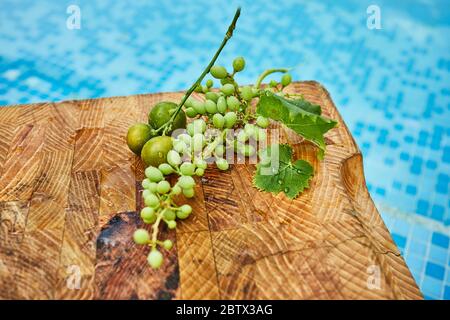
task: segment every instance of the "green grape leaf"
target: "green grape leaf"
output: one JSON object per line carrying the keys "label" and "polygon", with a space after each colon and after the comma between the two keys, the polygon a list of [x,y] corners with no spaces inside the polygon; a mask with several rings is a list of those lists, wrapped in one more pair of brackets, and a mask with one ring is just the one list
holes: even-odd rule
{"label": "green grape leaf", "polygon": [[337,125],[337,121],[321,116],[320,106],[314,105],[305,100],[289,100],[270,92],[265,92],[260,97],[257,107],[257,114],[279,121],[306,139],[310,141],[319,147],[318,158],[323,159],[324,152],[326,147],[324,137],[325,133]]}
{"label": "green grape leaf", "polygon": [[254,186],[260,190],[275,193],[284,192],[288,198],[293,199],[297,197],[304,189],[309,187],[309,182],[313,175],[313,167],[307,161],[301,160],[292,161],[292,148],[286,144],[272,144],[260,153],[261,161],[256,167],[256,172],[253,179]]}

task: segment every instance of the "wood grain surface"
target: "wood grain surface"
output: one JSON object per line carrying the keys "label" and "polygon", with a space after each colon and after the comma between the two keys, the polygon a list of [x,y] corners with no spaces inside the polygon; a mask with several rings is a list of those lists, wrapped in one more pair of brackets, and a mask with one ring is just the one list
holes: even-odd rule
{"label": "wood grain surface", "polygon": [[[246,164],[234,165],[224,174],[210,167],[196,185],[196,198],[188,200],[195,212],[174,231],[162,230],[163,236],[172,239],[176,245],[170,252],[164,251],[165,265],[159,270],[152,270],[146,263],[147,247],[134,245],[131,238],[133,231],[143,225],[137,213],[142,206],[140,182],[143,177],[143,164],[127,147],[125,137],[128,127],[136,122],[144,122],[150,107],[162,100],[178,101],[183,93],[168,93],[0,107],[0,299],[422,299],[421,294],[372,201],[365,185],[361,153],[325,89],[317,82],[302,82],[291,85],[291,91],[304,94],[305,98],[322,106],[324,114],[339,121],[339,127],[326,134],[327,150],[324,162],[317,161],[315,147],[288,131],[283,131],[281,139],[293,145],[296,156],[311,161],[316,172],[310,188],[294,201],[282,195],[259,192],[251,184],[255,166]],[[378,274],[379,284],[374,286],[373,280]]]}

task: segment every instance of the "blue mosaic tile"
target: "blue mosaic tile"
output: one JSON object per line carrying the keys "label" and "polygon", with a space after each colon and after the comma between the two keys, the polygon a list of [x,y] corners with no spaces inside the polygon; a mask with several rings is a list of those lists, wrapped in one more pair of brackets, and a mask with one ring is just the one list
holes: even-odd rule
{"label": "blue mosaic tile", "polygon": [[394,233],[392,233],[392,237],[395,243],[396,243],[399,248],[404,248],[406,245],[407,238],[398,234]]}
{"label": "blue mosaic tile", "polygon": [[443,234],[439,232],[434,232],[432,236],[432,243],[443,248],[448,248],[449,246],[449,236]]}
{"label": "blue mosaic tile", "polygon": [[428,262],[426,266],[426,273],[427,275],[437,279],[439,280],[443,280],[444,279],[445,269],[440,265],[430,262]]}

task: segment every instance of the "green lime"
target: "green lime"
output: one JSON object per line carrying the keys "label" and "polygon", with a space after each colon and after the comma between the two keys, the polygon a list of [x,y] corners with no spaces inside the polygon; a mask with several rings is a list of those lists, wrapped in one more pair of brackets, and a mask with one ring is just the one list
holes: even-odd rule
{"label": "green lime", "polygon": [[143,123],[137,123],[129,128],[127,135],[127,143],[129,147],[135,154],[140,155],[142,149],[145,143],[151,139],[155,134],[151,131],[153,131],[151,127],[147,124]]}
{"label": "green lime", "polygon": [[158,136],[149,140],[143,147],[141,153],[141,157],[144,162],[147,166],[152,166],[157,167],[161,164],[166,162],[167,153],[172,149],[172,138],[168,136]]}
{"label": "green lime", "polygon": [[[153,107],[149,113],[148,117],[149,123],[153,128],[157,129],[159,128],[169,121],[173,113],[177,107],[177,104],[170,102],[160,102]],[[183,110],[180,110],[173,122],[171,130],[168,134],[170,135],[173,130],[186,127],[186,116]]]}

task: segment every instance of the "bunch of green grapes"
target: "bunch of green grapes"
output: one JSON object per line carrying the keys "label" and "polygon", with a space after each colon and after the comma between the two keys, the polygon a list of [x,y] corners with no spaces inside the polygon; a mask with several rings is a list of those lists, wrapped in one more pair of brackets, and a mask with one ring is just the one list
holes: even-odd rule
{"label": "bunch of green grapes", "polygon": [[[169,127],[173,136],[155,136],[142,143],[139,150],[142,158],[147,167],[145,171],[145,178],[142,183],[145,207],[139,212],[145,224],[152,224],[151,235],[146,229],[137,229],[134,234],[134,240],[137,244],[148,245],[151,249],[147,259],[152,268],[159,268],[163,262],[163,255],[160,251],[161,247],[169,251],[173,246],[171,239],[161,240],[157,236],[160,228],[164,224],[170,229],[176,228],[178,220],[187,219],[192,212],[192,206],[185,204],[178,206],[174,201],[174,197],[182,194],[186,198],[194,198],[195,176],[202,177],[208,167],[208,163],[214,163],[219,170],[228,170],[230,165],[227,159],[227,152],[234,152],[249,158],[256,154],[255,142],[266,140],[266,129],[269,125],[269,119],[256,115],[252,110],[252,102],[267,90],[281,92],[291,81],[290,74],[284,73],[280,83],[272,81],[268,87],[261,89],[258,83],[254,86],[239,86],[234,77],[245,68],[245,58],[239,57],[232,62],[233,70],[230,74],[223,66],[213,65],[209,72],[212,77],[220,81],[221,87],[213,90],[214,81],[210,78],[203,85],[199,84],[195,89],[201,98],[184,97],[184,110],[179,110],[181,119],[177,114],[174,121],[175,127]],[[163,127],[176,110],[174,103],[162,102],[152,109],[149,116],[149,125],[153,128]],[[178,175],[176,182],[172,186],[165,178],[170,175]],[[186,126],[185,115],[192,119]]]}

